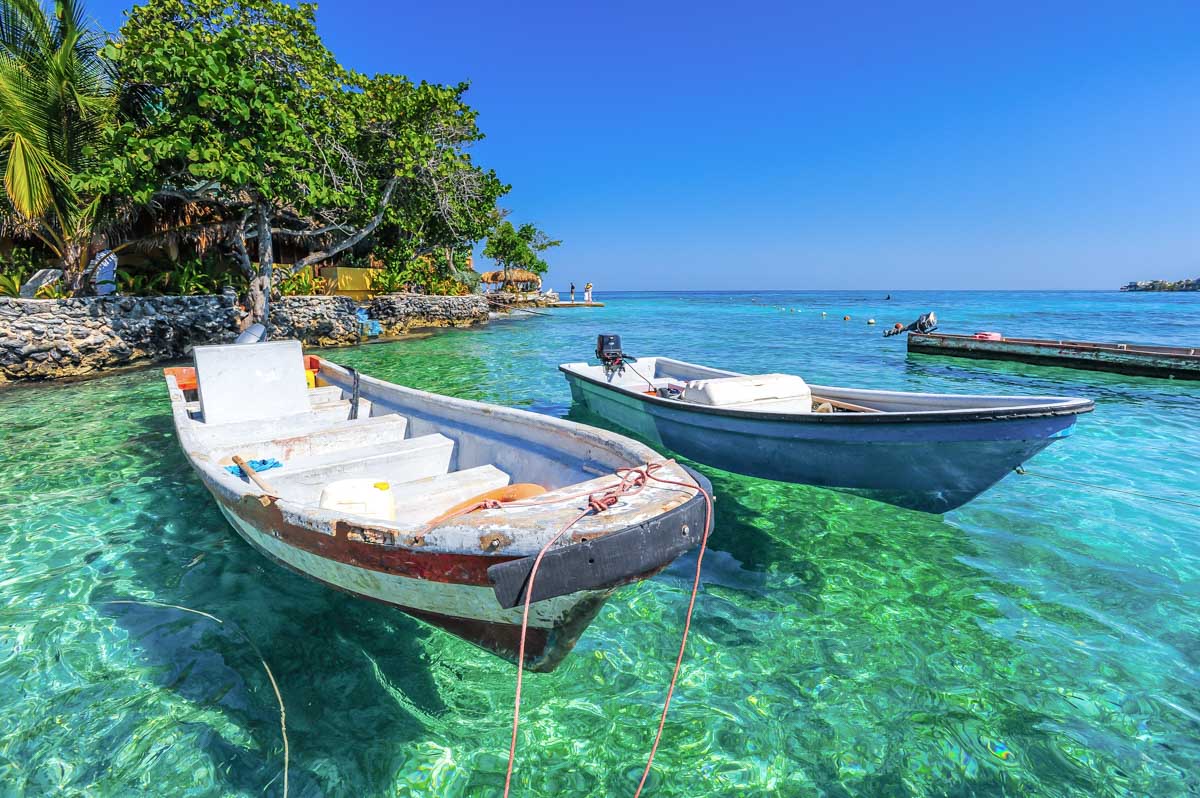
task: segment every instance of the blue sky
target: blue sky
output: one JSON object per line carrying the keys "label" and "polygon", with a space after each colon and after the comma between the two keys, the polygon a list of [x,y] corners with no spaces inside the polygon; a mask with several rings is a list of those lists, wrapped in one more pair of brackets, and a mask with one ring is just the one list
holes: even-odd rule
{"label": "blue sky", "polygon": [[[1200,3],[696,3],[404,3],[326,0],[318,10],[319,32],[344,64],[365,72],[388,71],[437,82],[472,81],[471,99],[487,137],[474,154],[514,187],[503,203],[518,221],[532,220],[565,243],[552,253],[551,287],[591,280],[602,289],[1114,288],[1128,280],[1200,276]],[[89,6],[102,25],[115,30],[128,3],[105,0]]]}

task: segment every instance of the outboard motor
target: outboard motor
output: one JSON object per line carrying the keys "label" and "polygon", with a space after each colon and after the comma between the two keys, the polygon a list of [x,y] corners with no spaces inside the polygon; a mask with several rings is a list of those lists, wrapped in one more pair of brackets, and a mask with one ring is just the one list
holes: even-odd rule
{"label": "outboard motor", "polygon": [[625,361],[635,361],[635,359],[622,353],[620,336],[613,334],[600,334],[597,338],[595,354],[604,369],[606,375],[610,380],[614,373],[623,375]]}
{"label": "outboard motor", "polygon": [[254,323],[243,332],[236,338],[235,343],[239,344],[258,343],[266,340],[267,336],[267,329],[262,323]]}
{"label": "outboard motor", "polygon": [[884,332],[884,337],[888,337],[907,332],[929,333],[937,328],[937,318],[935,313],[931,311],[922,315],[915,321],[905,326],[898,323],[891,329]]}

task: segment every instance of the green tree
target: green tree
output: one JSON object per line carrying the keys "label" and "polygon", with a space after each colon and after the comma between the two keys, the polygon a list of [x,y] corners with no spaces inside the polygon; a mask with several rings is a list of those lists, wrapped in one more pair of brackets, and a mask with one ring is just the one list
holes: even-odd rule
{"label": "green tree", "polygon": [[111,65],[98,53],[104,42],[102,34],[87,24],[83,5],[75,0],[55,0],[52,13],[45,11],[37,0],[0,0],[0,168],[4,172],[7,213],[20,217],[59,260],[68,290],[77,291],[84,286],[90,242],[104,215],[105,195],[81,186],[81,178],[108,156],[105,147],[121,106],[111,78]]}
{"label": "green tree", "polygon": [[496,262],[507,275],[511,269],[520,268],[539,274],[545,273],[550,265],[540,256],[547,250],[560,245],[562,240],[553,240],[545,233],[532,224],[526,223],[517,228],[510,222],[506,220],[499,223],[488,237],[483,254]]}
{"label": "green tree", "polygon": [[316,34],[314,4],[292,6],[273,0],[149,0],[131,11],[118,39],[105,50],[118,64],[122,85],[145,88],[152,96],[146,123],[124,125],[113,138],[123,157],[114,159],[102,187],[108,191],[126,191],[143,203],[164,192],[221,208],[224,232],[251,284],[251,306],[256,320],[266,319],[273,271],[272,242],[278,236],[312,243],[316,250],[290,267],[295,272],[359,244],[388,220],[411,237],[432,226],[430,216],[439,214],[451,236],[482,235],[464,219],[489,213],[506,186],[473,165],[464,149],[480,137],[473,110],[462,99],[467,87],[416,84],[398,75],[361,76],[342,67]]}

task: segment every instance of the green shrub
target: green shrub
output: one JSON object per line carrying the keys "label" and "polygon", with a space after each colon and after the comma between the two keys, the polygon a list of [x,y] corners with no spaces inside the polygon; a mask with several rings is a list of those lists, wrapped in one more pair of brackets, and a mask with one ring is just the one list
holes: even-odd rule
{"label": "green shrub", "polygon": [[391,268],[377,271],[372,275],[371,282],[372,289],[380,293],[396,293],[404,290],[406,284],[404,276],[400,270],[396,270]]}
{"label": "green shrub", "polygon": [[311,296],[329,293],[328,281],[324,278],[317,277],[311,268],[306,268],[277,280],[276,286],[280,294],[284,296]]}
{"label": "green shrub", "polygon": [[134,296],[157,296],[165,294],[169,288],[170,276],[166,271],[147,274],[121,269],[116,272],[118,292],[125,295]]}
{"label": "green shrub", "polygon": [[166,287],[168,293],[182,295],[199,295],[217,293],[219,279],[201,259],[191,259],[177,264],[174,269],[167,273]]}
{"label": "green shrub", "polygon": [[15,274],[0,274],[0,296],[15,297],[20,297],[20,289],[24,282],[24,275]]}

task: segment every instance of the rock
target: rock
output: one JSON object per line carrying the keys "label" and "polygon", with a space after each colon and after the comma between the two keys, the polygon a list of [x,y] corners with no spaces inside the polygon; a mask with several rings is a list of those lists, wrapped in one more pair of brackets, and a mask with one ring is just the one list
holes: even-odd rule
{"label": "rock", "polygon": [[41,288],[52,285],[60,280],[63,275],[63,271],[59,269],[42,269],[35,272],[28,281],[23,284],[19,289],[19,293],[22,298],[33,298]]}
{"label": "rock", "polygon": [[457,296],[436,296],[412,294],[388,294],[375,297],[367,305],[370,317],[379,320],[385,335],[399,335],[414,329],[429,327],[466,326],[487,321],[489,309],[486,299],[479,295]]}
{"label": "rock", "polygon": [[343,346],[360,342],[357,316],[358,304],[349,297],[335,296],[290,296],[277,298],[271,303],[270,334],[271,339],[295,338],[311,346]]}
{"label": "rock", "polygon": [[12,379],[49,379],[87,374],[114,366],[182,358],[190,345],[231,342],[236,336],[245,313],[226,295],[159,298],[77,298],[60,300],[0,299],[0,382]]}
{"label": "rock", "polygon": [[[219,295],[142,298],[136,297],[96,297],[50,300],[0,298],[0,381],[24,379],[49,379],[101,372],[107,368],[183,358],[197,345],[233,342],[240,331],[246,314],[231,291]],[[347,297],[331,296],[283,297],[273,300],[271,308],[271,338],[296,338],[309,346],[339,346],[360,343],[358,311],[363,310],[380,322],[385,335],[398,335],[417,328],[471,325],[488,320],[488,302],[481,296],[437,296],[396,294],[377,297],[362,305]]]}

